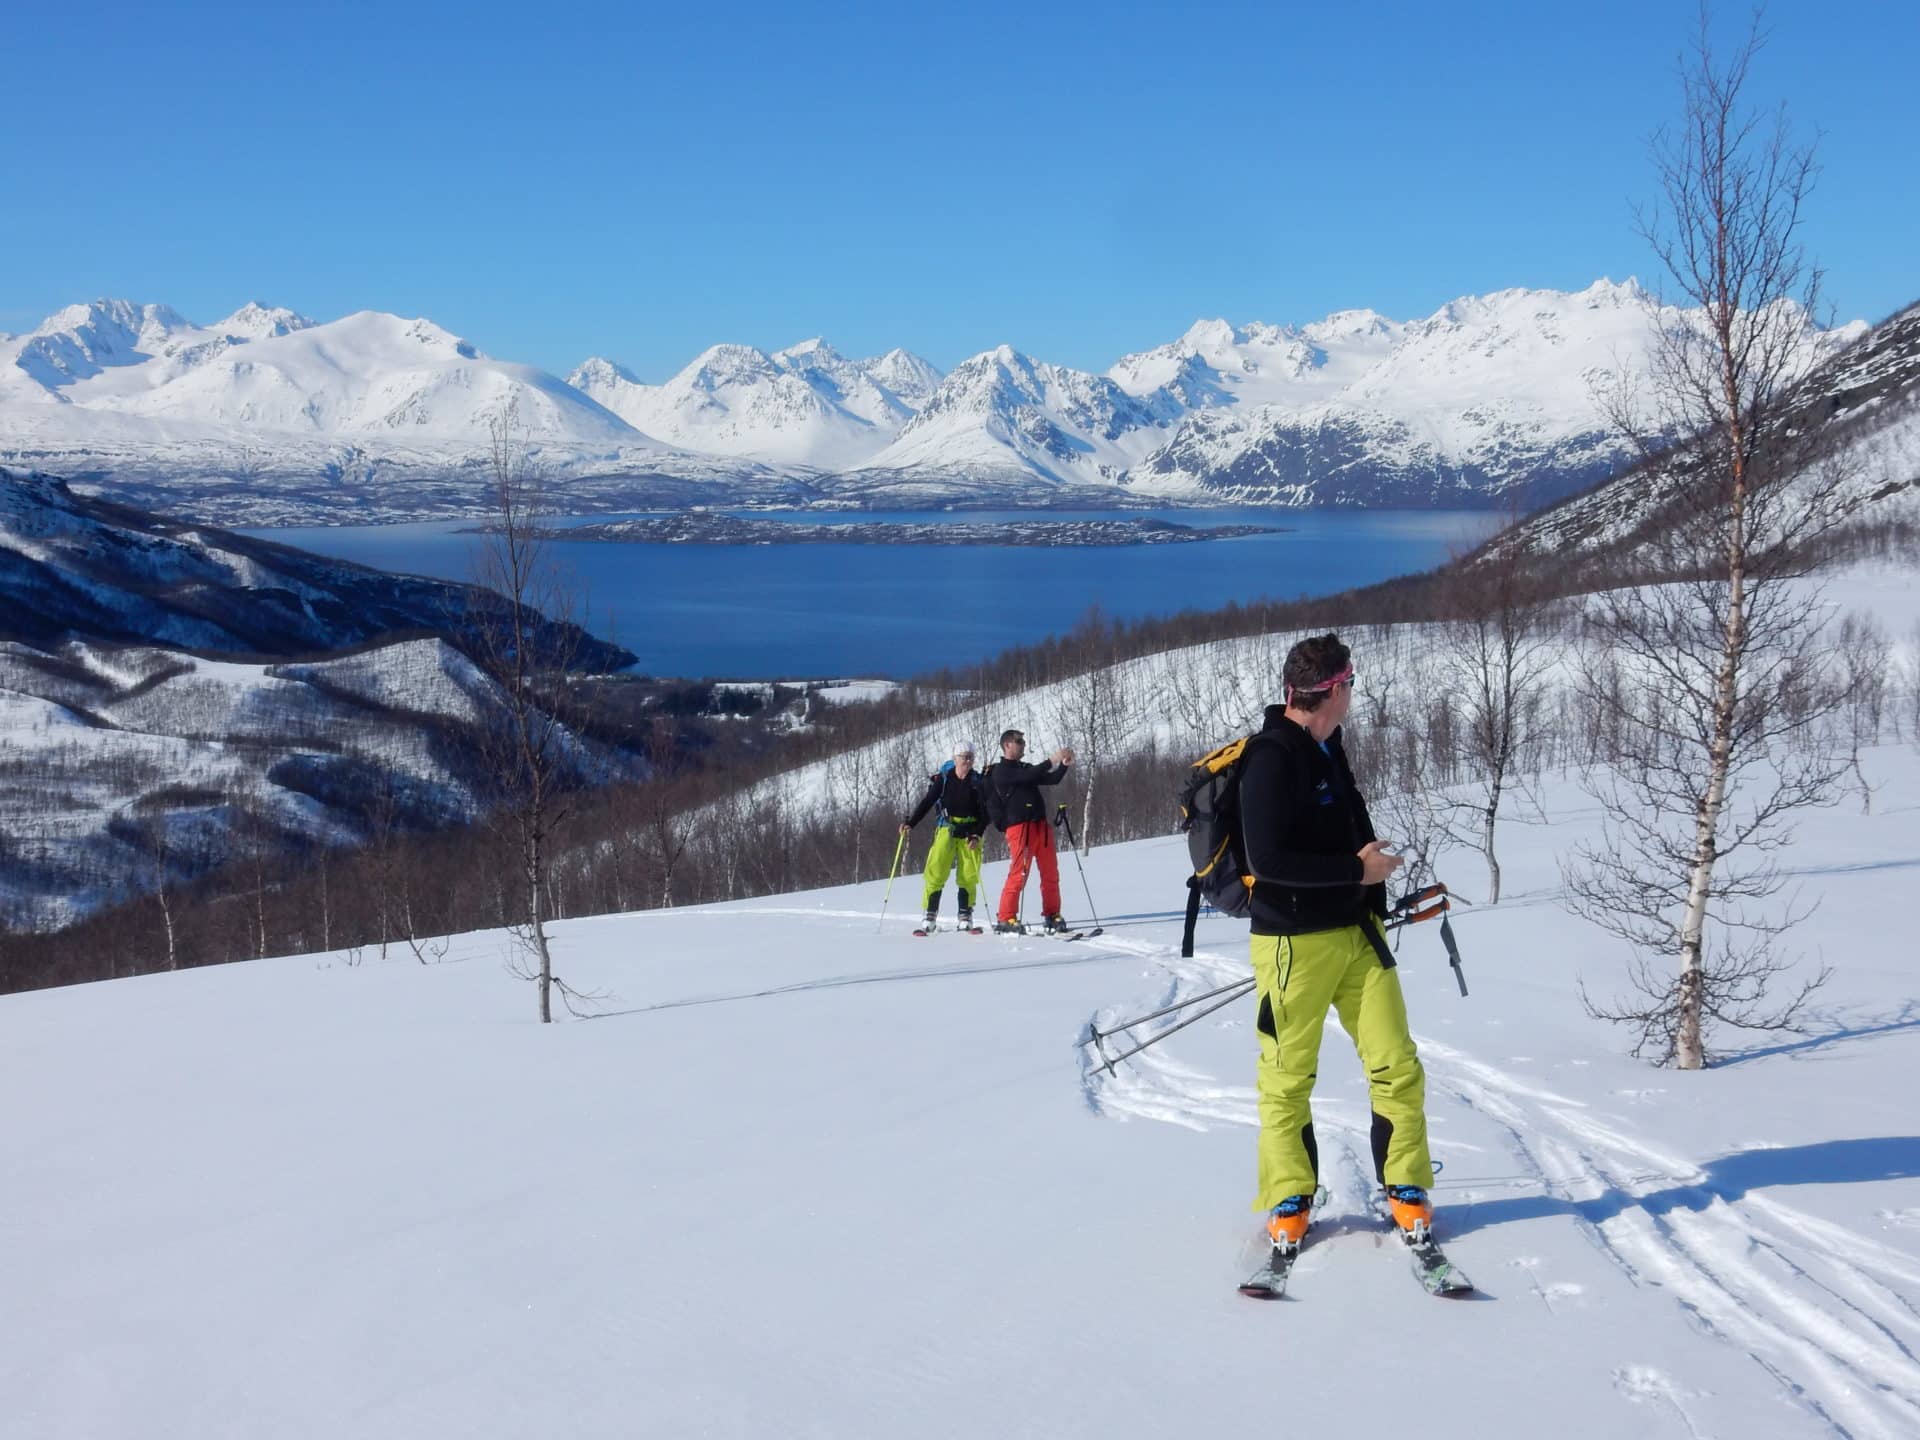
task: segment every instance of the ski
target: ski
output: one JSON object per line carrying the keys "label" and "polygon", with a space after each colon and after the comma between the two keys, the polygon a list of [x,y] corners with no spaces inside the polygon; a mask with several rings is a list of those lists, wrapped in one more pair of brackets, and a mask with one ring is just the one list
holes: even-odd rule
{"label": "ski", "polygon": [[956,926],[949,932],[943,932],[937,927],[917,927],[911,933],[915,938],[924,938],[937,933],[963,933],[977,936],[985,933],[983,928],[978,926]]}
{"label": "ski", "polygon": [[1416,1237],[1395,1222],[1383,1196],[1376,1193],[1373,1203],[1376,1216],[1394,1233],[1400,1237],[1408,1253],[1416,1279],[1430,1295],[1445,1298],[1471,1294],[1476,1289],[1468,1276],[1454,1265],[1429,1232]]}
{"label": "ski", "polygon": [[1430,1236],[1417,1240],[1408,1237],[1405,1241],[1416,1277],[1429,1295],[1445,1298],[1468,1294],[1475,1288],[1469,1278],[1452,1263],[1437,1243]]}
{"label": "ski", "polygon": [[1104,933],[1104,927],[1096,926],[1090,929],[1075,932],[1065,937],[1068,941],[1076,941],[1095,937]]}
{"label": "ski", "polygon": [[1264,1300],[1276,1300],[1284,1298],[1291,1271],[1303,1247],[1295,1246],[1288,1248],[1273,1246],[1265,1264],[1239,1285],[1241,1295]]}

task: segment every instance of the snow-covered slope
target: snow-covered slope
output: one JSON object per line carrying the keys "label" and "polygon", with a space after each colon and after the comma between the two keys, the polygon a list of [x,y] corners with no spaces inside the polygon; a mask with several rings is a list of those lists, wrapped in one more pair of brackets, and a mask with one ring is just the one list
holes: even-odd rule
{"label": "snow-covered slope", "polygon": [[[496,723],[504,704],[497,686],[445,640],[389,642],[348,656],[281,665],[217,661],[168,649],[68,644],[46,650],[0,640],[0,828],[7,840],[0,870],[0,929],[45,930],[66,924],[102,906],[187,882],[255,845],[271,855],[366,841],[378,806],[391,805],[381,824],[430,828],[471,821],[492,799],[492,778],[481,762],[475,738],[482,727]],[[639,773],[632,759],[566,736],[569,772],[592,782]]]}
{"label": "snow-covered slope", "polygon": [[[1427,1071],[1442,1239],[1483,1292],[1477,1303],[1429,1300],[1369,1215],[1366,1082],[1336,1022],[1328,1023],[1315,1117],[1330,1203],[1282,1305],[1235,1295],[1262,1242],[1252,1213],[1254,1009],[1240,1002],[1106,1077],[1077,1046],[1090,1020],[1110,1023],[1245,974],[1245,925],[1205,918],[1193,960],[1176,956],[1185,844],[1174,838],[1096,850],[1085,866],[1109,933],[1090,942],[907,937],[904,917],[876,933],[882,883],[717,907],[570,921],[556,926],[556,966],[576,988],[609,991],[602,1018],[539,1030],[502,933],[463,935],[440,965],[299,957],[0,998],[0,1089],[17,1096],[0,1162],[8,1304],[27,1317],[0,1353],[0,1415],[34,1440],[451,1435],[920,1437],[1222,1435],[1270,1425],[1307,1436],[1412,1431],[1427,1440],[1733,1436],[1788,1440],[1901,1440],[1920,1426],[1920,1150],[1909,1097],[1920,1038],[1901,921],[1884,888],[1920,851],[1920,816],[1910,806],[1818,814],[1783,859],[1821,906],[1808,942],[1842,963],[1809,1034],[1756,1042],[1713,1071],[1673,1075],[1624,1059],[1620,1035],[1584,1015],[1576,985],[1613,994],[1623,959],[1612,941],[1558,909],[1557,857],[1596,826],[1590,801],[1556,786],[1499,904],[1454,915],[1473,995],[1459,999],[1432,933],[1407,936],[1399,969]],[[1911,795],[1920,767],[1904,747],[1871,753],[1874,776]]]}
{"label": "snow-covered slope", "polygon": [[689,450],[833,470],[854,468],[886,446],[938,385],[938,372],[919,358],[897,349],[874,360],[847,360],[822,340],[814,339],[772,354],[744,345],[718,345],[707,350],[662,386],[644,385],[612,361],[595,357],[570,375],[569,384],[641,430]]}
{"label": "snow-covered slope", "polygon": [[[1809,450],[1796,484],[1832,485],[1834,499],[1850,515],[1888,504],[1910,506],[1920,490],[1920,304],[1880,324],[1807,375],[1790,399],[1793,432]],[[1495,543],[1546,557],[1598,557],[1620,549],[1630,551],[1650,536],[1668,531],[1676,507],[1691,503],[1666,466],[1656,460],[1635,466],[1607,483],[1529,519]]]}

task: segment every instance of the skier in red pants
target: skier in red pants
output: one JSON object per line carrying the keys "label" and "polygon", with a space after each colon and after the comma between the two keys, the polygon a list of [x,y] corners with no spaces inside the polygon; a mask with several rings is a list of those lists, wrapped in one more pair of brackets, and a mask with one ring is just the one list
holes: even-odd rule
{"label": "skier in red pants", "polygon": [[999,901],[996,932],[1018,933],[1018,908],[1031,863],[1038,862],[1045,927],[1048,933],[1062,933],[1067,929],[1062,913],[1056,848],[1053,826],[1038,788],[1053,785],[1063,779],[1073,760],[1073,750],[1064,746],[1053,754],[1050,764],[1035,765],[1024,762],[1025,738],[1019,730],[1007,730],[1001,737],[1002,758],[982,778],[997,788],[1009,852],[1010,870]]}

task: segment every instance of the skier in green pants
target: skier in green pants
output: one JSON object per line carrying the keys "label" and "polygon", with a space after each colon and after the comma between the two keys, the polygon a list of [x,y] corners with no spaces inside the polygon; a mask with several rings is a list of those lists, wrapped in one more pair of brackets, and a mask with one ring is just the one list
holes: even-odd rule
{"label": "skier in green pants", "polygon": [[903,836],[931,810],[937,810],[936,829],[924,871],[924,929],[930,932],[936,927],[939,905],[949,875],[958,870],[958,923],[963,930],[972,928],[972,901],[980,885],[981,845],[988,816],[979,776],[974,770],[974,748],[968,741],[955,744],[952,758],[930,777],[926,792],[899,828]]}
{"label": "skier in green pants", "polygon": [[1296,643],[1285,663],[1286,704],[1268,707],[1266,723],[1246,750],[1239,801],[1245,858],[1253,878],[1251,955],[1259,1002],[1257,1209],[1266,1213],[1273,1245],[1283,1250],[1300,1245],[1318,1182],[1318,1159],[1310,1107],[1326,1013],[1333,1008],[1358,1052],[1370,1084],[1372,1159],[1396,1223],[1412,1238],[1430,1235],[1432,1171],[1424,1105],[1424,1075],[1410,1031],[1397,971],[1381,925],[1386,912],[1385,881],[1403,864],[1376,835],[1342,747],[1341,727],[1350,706],[1353,671],[1349,649],[1332,633]]}

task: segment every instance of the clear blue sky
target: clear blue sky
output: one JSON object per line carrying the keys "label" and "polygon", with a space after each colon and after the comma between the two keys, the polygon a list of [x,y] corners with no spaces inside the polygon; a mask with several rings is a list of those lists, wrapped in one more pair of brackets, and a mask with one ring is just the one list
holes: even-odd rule
{"label": "clear blue sky", "polygon": [[[0,330],[24,330],[56,306],[97,295],[164,301],[205,322],[255,298],[327,319],[364,307],[429,316],[493,353],[562,371],[598,352],[660,380],[707,344],[729,339],[774,348],[819,332],[855,355],[903,344],[944,366],[1000,342],[1088,369],[1176,335],[1198,316],[1297,322],[1358,305],[1409,318],[1459,295],[1518,285],[1570,288],[1652,269],[1629,224],[1629,201],[1651,193],[1645,137],[1678,106],[1673,62],[1692,25],[1687,0],[1549,3],[961,4],[498,5],[149,3],[13,4],[0,17]],[[1907,0],[1781,0],[1752,92],[1823,132],[1824,173],[1808,232],[1841,318],[1878,318],[1920,296],[1919,7]],[[1746,11],[1725,6],[1722,30],[1738,29]]]}

